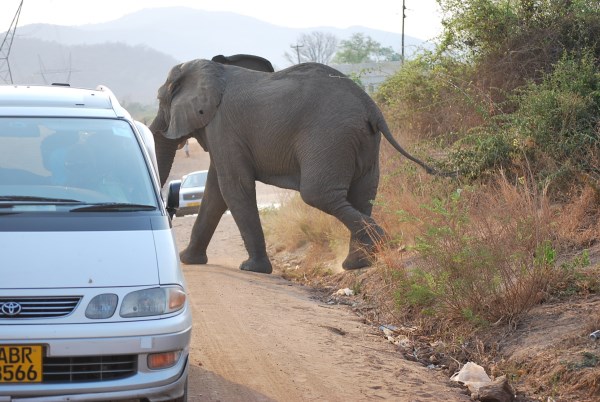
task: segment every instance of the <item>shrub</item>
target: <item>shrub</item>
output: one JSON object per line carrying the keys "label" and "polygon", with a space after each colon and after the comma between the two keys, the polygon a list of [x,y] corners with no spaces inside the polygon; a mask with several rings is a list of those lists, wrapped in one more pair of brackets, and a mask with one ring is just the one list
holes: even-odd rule
{"label": "shrub", "polygon": [[509,118],[508,129],[514,133],[520,144],[527,144],[522,153],[531,161],[540,181],[548,179],[554,180],[559,188],[568,188],[579,173],[594,173],[600,175],[598,160],[600,152],[600,76],[594,57],[588,52],[583,57],[568,55],[562,57],[551,74],[547,75],[540,84],[532,83],[517,93],[514,98],[519,109]]}
{"label": "shrub", "polygon": [[470,77],[473,73],[472,68],[451,58],[443,57],[429,52],[425,52],[412,60],[406,62],[402,68],[380,86],[375,98],[386,113],[392,131],[401,131],[404,137],[422,140],[436,139],[443,144],[448,144],[457,139],[456,134],[482,123],[487,113],[487,108],[481,100],[482,93],[474,87],[469,85]]}
{"label": "shrub", "polygon": [[423,206],[423,213],[419,220],[425,221],[425,231],[416,240],[414,247],[420,257],[416,267],[405,273],[398,282],[397,301],[400,308],[417,308],[424,314],[442,321],[454,320],[467,321],[474,325],[482,325],[499,321],[513,321],[544,298],[551,287],[563,273],[555,267],[556,253],[552,240],[552,220],[546,197],[526,184],[516,186],[510,185],[504,177],[484,192],[466,189],[452,193],[450,197],[435,199]]}

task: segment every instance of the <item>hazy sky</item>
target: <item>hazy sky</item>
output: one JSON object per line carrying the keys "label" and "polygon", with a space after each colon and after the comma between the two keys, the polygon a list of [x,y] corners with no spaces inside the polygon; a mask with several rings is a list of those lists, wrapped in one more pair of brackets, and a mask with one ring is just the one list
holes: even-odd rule
{"label": "hazy sky", "polygon": [[[19,19],[19,26],[35,23],[45,23],[63,25],[78,25],[111,21],[128,14],[144,8],[183,6],[209,11],[226,11],[248,16],[276,25],[297,28],[309,28],[323,26],[342,28],[358,25],[381,30],[400,33],[402,29],[402,20],[401,16],[402,0],[369,0],[365,1],[339,0],[304,0],[296,1],[272,0],[44,0],[24,0]],[[436,0],[405,0],[406,6],[405,34],[425,40],[432,39],[441,32],[440,16]],[[21,0],[0,0],[0,33],[8,29],[19,6]]]}

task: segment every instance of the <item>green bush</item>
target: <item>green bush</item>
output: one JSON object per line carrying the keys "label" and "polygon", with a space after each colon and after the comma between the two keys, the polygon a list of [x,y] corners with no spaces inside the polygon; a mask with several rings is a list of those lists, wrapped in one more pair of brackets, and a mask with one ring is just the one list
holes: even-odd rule
{"label": "green bush", "polygon": [[486,117],[484,123],[463,133],[448,152],[446,162],[446,169],[459,171],[463,178],[470,180],[494,177],[500,169],[521,176],[532,174],[542,186],[550,182],[555,195],[570,190],[581,174],[596,176],[600,174],[600,75],[596,62],[590,51],[581,55],[565,54],[540,83],[532,82],[508,96],[513,112]]}
{"label": "green bush", "polygon": [[535,199],[509,185],[506,181],[500,181],[497,188],[484,197],[479,192],[468,189],[454,192],[450,197],[443,199],[438,198],[423,206],[425,214],[420,218],[425,224],[425,231],[417,238],[413,247],[419,254],[420,258],[416,267],[405,273],[397,282],[395,297],[398,307],[415,309],[425,316],[432,316],[441,321],[459,321],[478,326],[502,320],[514,320],[538,303],[550,288],[555,279],[563,274],[561,270],[555,267],[555,251],[550,240],[550,222],[546,209],[541,205],[543,197]]}
{"label": "green bush", "polygon": [[443,145],[451,143],[457,138],[455,134],[482,123],[482,115],[486,115],[486,109],[481,107],[480,92],[468,84],[473,71],[471,67],[454,59],[429,52],[424,52],[413,60],[407,61],[402,68],[379,87],[375,99],[384,109],[393,128],[400,130],[404,136],[416,139],[434,139]]}
{"label": "green bush", "polygon": [[600,152],[600,132],[598,124],[600,120],[600,74],[592,53],[586,53],[581,57],[577,55],[564,55],[556,65],[552,73],[547,75],[540,84],[532,83],[514,96],[518,109],[510,118],[508,129],[516,134],[520,144],[527,144],[522,151],[533,162],[539,179],[560,178],[564,181],[572,181],[574,174],[595,172],[599,174],[598,156]]}
{"label": "green bush", "polygon": [[483,57],[496,52],[504,46],[506,41],[514,36],[518,27],[519,19],[514,3],[508,0],[441,0],[440,4],[445,15],[445,27],[440,46],[441,51],[449,51],[464,57],[473,58]]}
{"label": "green bush", "polygon": [[514,152],[514,141],[503,132],[495,127],[478,127],[455,143],[446,160],[444,169],[448,171],[455,171],[459,172],[461,178],[471,181],[478,179],[495,177],[500,169],[507,169],[512,165]]}
{"label": "green bush", "polygon": [[488,181],[501,169],[517,178],[532,174],[541,184],[552,183],[551,192],[564,193],[580,173],[597,179],[600,175],[600,153],[598,145],[600,110],[598,73],[600,65],[600,3],[592,0],[576,0],[566,3],[561,0],[523,1],[498,0],[441,0],[445,14],[442,40],[435,52],[425,52],[406,64],[400,71],[381,86],[376,98],[389,116],[390,126],[411,138],[432,140],[444,150],[437,159],[445,159],[445,169],[460,171],[462,179]]}

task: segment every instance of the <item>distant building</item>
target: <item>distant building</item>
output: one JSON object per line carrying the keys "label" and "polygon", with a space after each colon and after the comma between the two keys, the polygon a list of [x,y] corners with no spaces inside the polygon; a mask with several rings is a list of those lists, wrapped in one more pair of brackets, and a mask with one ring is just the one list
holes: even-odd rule
{"label": "distant building", "polygon": [[338,70],[351,78],[358,78],[358,79],[367,93],[372,94],[377,91],[378,87],[388,78],[396,73],[402,67],[402,62],[398,61],[386,61],[382,62],[374,62],[355,64],[331,64],[330,66]]}

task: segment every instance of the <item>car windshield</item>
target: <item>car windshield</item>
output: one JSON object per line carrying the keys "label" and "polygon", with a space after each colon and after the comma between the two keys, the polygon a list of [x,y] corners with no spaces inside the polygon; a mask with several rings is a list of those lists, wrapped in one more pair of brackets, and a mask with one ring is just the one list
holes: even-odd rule
{"label": "car windshield", "polygon": [[114,119],[70,118],[31,118],[1,117],[0,122],[0,212],[13,211],[70,211],[88,205],[139,205],[141,210],[147,210],[151,207],[157,208],[157,198],[153,189],[151,177],[138,142],[130,125],[126,121]]}
{"label": "car windshield", "polygon": [[207,175],[207,171],[203,171],[201,172],[191,173],[187,175],[183,182],[181,186],[183,188],[200,187],[204,187],[206,182]]}

